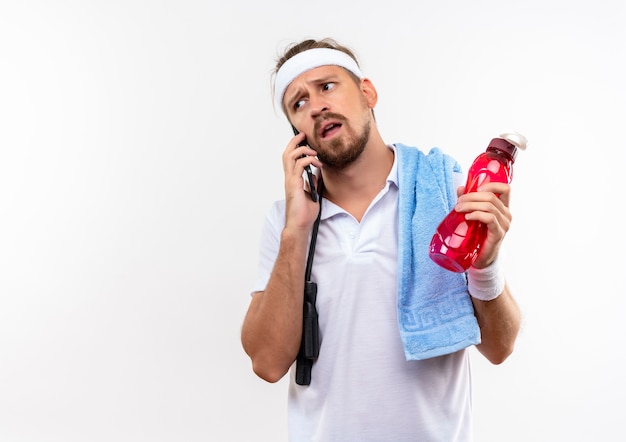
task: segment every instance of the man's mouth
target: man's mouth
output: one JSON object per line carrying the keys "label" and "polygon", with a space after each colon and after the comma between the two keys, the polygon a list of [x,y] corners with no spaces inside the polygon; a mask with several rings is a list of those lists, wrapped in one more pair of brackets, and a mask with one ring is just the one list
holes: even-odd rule
{"label": "man's mouth", "polygon": [[324,126],[320,132],[320,136],[322,140],[328,137],[333,135],[335,133],[340,129],[342,125],[339,123],[331,123],[325,126]]}

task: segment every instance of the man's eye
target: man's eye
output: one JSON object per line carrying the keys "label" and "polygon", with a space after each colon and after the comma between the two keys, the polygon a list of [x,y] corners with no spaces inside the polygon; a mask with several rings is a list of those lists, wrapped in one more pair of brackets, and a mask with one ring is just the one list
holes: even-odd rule
{"label": "man's eye", "polygon": [[295,110],[297,110],[304,105],[305,100],[301,99],[296,101],[295,102],[293,106]]}
{"label": "man's eye", "polygon": [[326,83],[323,85],[323,89],[325,90],[329,90],[335,87],[335,83],[329,82],[331,83]]}

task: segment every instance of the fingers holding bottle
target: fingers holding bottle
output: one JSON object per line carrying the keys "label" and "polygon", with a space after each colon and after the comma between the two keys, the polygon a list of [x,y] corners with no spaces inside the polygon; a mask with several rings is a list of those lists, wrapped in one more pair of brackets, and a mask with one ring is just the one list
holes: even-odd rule
{"label": "fingers holding bottle", "polygon": [[480,222],[486,226],[487,233],[479,254],[473,265],[478,268],[486,267],[495,259],[501,244],[510,228],[512,220],[512,215],[509,207],[510,185],[502,183],[489,183],[475,192],[471,192],[460,196],[455,209],[456,211],[465,213],[465,220]]}

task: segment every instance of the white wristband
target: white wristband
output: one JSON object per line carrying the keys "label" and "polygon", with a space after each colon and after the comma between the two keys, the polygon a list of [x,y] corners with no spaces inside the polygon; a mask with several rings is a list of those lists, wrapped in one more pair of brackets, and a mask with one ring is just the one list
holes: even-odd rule
{"label": "white wristband", "polygon": [[490,265],[482,269],[471,267],[468,270],[468,290],[471,296],[482,301],[489,301],[498,297],[504,289],[505,283],[504,272],[497,257]]}

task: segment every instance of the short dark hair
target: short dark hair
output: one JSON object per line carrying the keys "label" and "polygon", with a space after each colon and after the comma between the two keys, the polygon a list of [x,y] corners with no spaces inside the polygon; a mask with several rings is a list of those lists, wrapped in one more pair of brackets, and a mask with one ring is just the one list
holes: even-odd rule
{"label": "short dark hair", "polygon": [[298,43],[293,43],[286,48],[283,55],[277,59],[274,74],[276,74],[282,65],[293,56],[310,49],[319,48],[326,48],[338,50],[343,52],[350,56],[357,64],[359,64],[357,59],[353,52],[348,48],[338,43],[333,38],[326,38],[319,40],[308,39]]}

